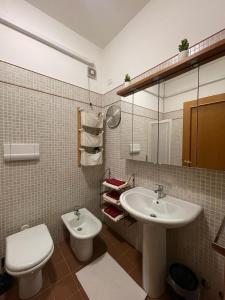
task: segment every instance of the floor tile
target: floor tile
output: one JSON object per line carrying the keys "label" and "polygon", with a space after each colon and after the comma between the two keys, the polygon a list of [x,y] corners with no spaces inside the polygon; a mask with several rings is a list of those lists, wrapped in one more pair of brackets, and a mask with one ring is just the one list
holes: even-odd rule
{"label": "floor tile", "polygon": [[132,272],[129,272],[129,275],[135,280],[138,285],[142,287],[142,272],[141,272],[137,270],[139,269],[135,268],[130,271]]}
{"label": "floor tile", "polygon": [[64,258],[65,258],[69,255],[73,254],[73,253],[68,240],[64,240],[65,241],[61,241],[59,244],[58,242],[58,246],[60,250],[60,251]]}
{"label": "floor tile", "polygon": [[70,270],[70,272],[74,273],[74,274],[81,269],[84,265],[84,264],[79,261],[75,256],[76,255],[71,254],[69,255],[65,258],[65,261]]}
{"label": "floor tile", "polygon": [[135,268],[135,266],[131,260],[125,255],[120,256],[117,260],[117,261],[124,270],[129,273],[130,272]]}
{"label": "floor tile", "polygon": [[65,299],[68,300],[86,300],[83,296],[81,292],[79,291],[76,292],[72,295]]}
{"label": "floor tile", "polygon": [[78,290],[83,291],[84,291],[82,286],[77,277],[75,273],[75,276],[73,273],[72,276]]}
{"label": "floor tile", "polygon": [[55,300],[55,298],[53,292],[51,288],[47,288],[36,296],[31,299],[34,300]]}
{"label": "floor tile", "polygon": [[52,289],[55,299],[56,300],[63,300],[68,298],[75,294],[78,290],[78,289],[72,277],[72,275],[68,275],[61,280],[54,284],[53,283]]}
{"label": "floor tile", "polygon": [[65,261],[64,260],[60,262],[56,264],[55,264],[51,261],[48,263],[46,267],[47,267],[48,276],[51,283],[54,283],[61,279],[70,273],[70,271]]}
{"label": "floor tile", "polygon": [[58,245],[55,245],[54,248],[54,252],[51,258],[51,260],[54,262],[52,263],[57,263],[62,261],[64,259],[62,254]]}
{"label": "floor tile", "polygon": [[83,299],[84,300],[89,300],[89,299],[84,290],[83,291],[83,287],[80,291],[81,295],[82,293]]}

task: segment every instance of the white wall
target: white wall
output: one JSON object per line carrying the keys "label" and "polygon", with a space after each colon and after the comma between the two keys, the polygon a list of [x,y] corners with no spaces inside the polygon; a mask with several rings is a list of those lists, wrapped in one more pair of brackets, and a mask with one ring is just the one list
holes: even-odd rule
{"label": "white wall", "polygon": [[[96,64],[98,77],[96,81],[91,81],[91,90],[98,92],[106,92],[118,86],[123,82],[124,74],[128,72],[133,78],[166,59],[177,53],[177,46],[182,38],[187,37],[192,45],[225,27],[225,0],[191,0],[187,1],[183,0],[151,0],[127,25],[111,42],[104,50],[98,47],[57,21],[43,13],[23,0],[0,0],[0,16],[6,17],[16,24],[47,37],[91,60]],[[0,24],[1,45],[0,50],[0,59],[11,63],[82,87],[87,88],[87,70],[86,66],[36,41]]]}
{"label": "white wall", "polygon": [[225,0],[188,0],[172,0],[168,1],[164,0],[151,0],[127,25],[111,42],[104,50],[104,60],[103,58],[104,67],[103,76],[104,80],[103,84],[105,93],[119,85],[123,82],[124,74],[128,73],[134,77],[174,55],[178,52],[177,46],[182,38],[188,38],[191,46],[192,45],[222,29],[225,27]]}
{"label": "white wall", "polygon": [[[45,75],[71,83],[87,89],[87,66],[61,53],[5,26],[0,24],[0,35],[1,39],[0,56],[1,60],[38,72]],[[102,50],[95,45],[57,21],[43,13],[39,10],[26,2],[22,0],[0,0],[0,16],[8,19],[17,25],[46,37],[76,52],[92,61],[96,64],[98,77],[97,81],[91,81],[91,88],[93,91],[102,92],[101,80],[102,66],[101,62],[102,56]]]}

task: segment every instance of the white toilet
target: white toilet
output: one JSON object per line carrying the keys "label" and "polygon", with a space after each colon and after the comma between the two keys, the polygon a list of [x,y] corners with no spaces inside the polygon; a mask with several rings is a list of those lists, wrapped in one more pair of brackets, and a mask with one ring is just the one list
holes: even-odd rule
{"label": "white toilet", "polygon": [[26,299],[31,297],[38,293],[42,286],[42,268],[52,255],[54,250],[54,246],[53,241],[46,225],[42,224],[37,226],[29,228],[9,236],[6,239],[6,270],[11,276],[18,277],[19,285],[19,295],[21,299]]}
{"label": "white toilet", "polygon": [[73,251],[77,258],[81,261],[85,261],[89,260],[92,256],[93,252],[93,238],[98,235],[102,228],[102,224],[100,220],[96,218],[93,214],[84,208],[80,208],[78,216],[74,211],[63,215],[61,217],[65,225],[70,233],[70,244]]}

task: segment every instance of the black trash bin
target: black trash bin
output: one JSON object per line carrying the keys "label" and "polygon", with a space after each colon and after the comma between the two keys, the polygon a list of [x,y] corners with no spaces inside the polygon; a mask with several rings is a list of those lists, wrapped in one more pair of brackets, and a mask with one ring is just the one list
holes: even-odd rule
{"label": "black trash bin", "polygon": [[198,279],[192,270],[191,270],[187,267],[181,264],[177,263],[176,263],[170,266],[169,270],[168,283],[171,288],[173,292],[173,299],[176,300],[199,300],[200,296],[199,282]]}
{"label": "black trash bin", "polygon": [[4,266],[4,262],[5,260],[3,257],[1,260],[0,278],[0,295],[4,294],[6,292],[11,288],[13,281],[13,280],[12,276],[11,276],[5,272]]}

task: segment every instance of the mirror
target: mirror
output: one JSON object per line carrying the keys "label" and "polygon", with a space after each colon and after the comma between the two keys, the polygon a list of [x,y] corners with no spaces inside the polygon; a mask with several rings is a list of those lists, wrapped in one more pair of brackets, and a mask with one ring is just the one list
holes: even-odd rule
{"label": "mirror", "polygon": [[131,96],[126,97],[121,100],[122,117],[121,124],[121,157],[123,158],[168,165],[205,168],[219,170],[225,170],[225,139],[224,135],[225,123],[225,56],[199,67],[194,66],[192,70],[143,90],[135,93]]}
{"label": "mirror", "polygon": [[[183,118],[185,105],[189,102],[197,99],[198,75],[198,69],[194,69],[190,71],[174,78],[164,82],[162,90],[163,95],[160,98],[161,103],[160,108],[160,113],[161,117],[159,121],[159,164],[164,164],[178,166],[182,166],[183,148],[183,126],[184,120]],[[193,124],[196,128],[197,124]],[[187,157],[185,160],[188,161]]]}
{"label": "mirror", "polygon": [[133,95],[126,97],[121,97],[120,106],[121,104],[121,113],[120,134],[120,158],[123,159],[132,159],[133,157],[132,153],[130,150],[130,145],[132,145],[133,135]]}
{"label": "mirror", "polygon": [[154,86],[134,94],[133,103],[133,149],[131,149],[133,153],[133,158],[134,160],[150,162],[157,163],[158,159],[158,103],[159,85]]}

